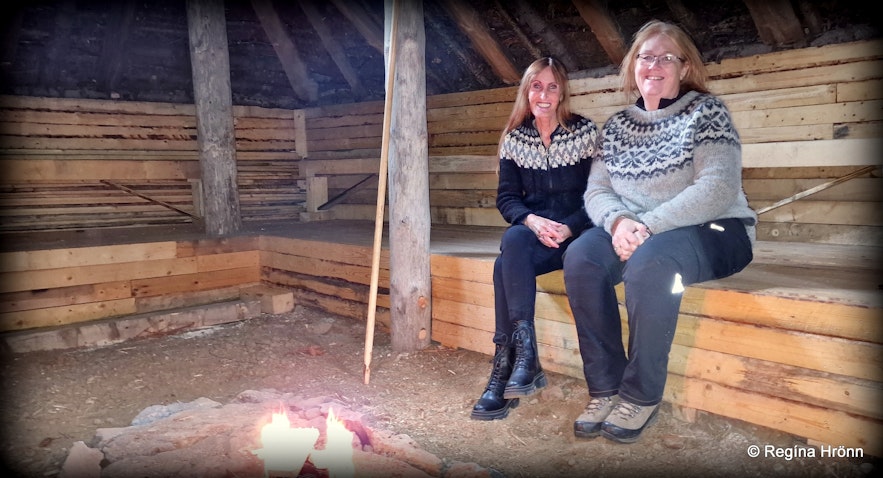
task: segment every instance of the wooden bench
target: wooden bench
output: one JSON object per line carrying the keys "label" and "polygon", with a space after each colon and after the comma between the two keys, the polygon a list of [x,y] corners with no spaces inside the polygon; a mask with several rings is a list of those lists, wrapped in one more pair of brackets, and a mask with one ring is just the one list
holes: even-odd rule
{"label": "wooden bench", "polygon": [[[665,399],[688,417],[698,409],[790,433],[814,443],[862,447],[865,453],[880,456],[883,451],[880,403],[883,398],[883,325],[881,318],[879,247],[759,242],[755,262],[735,277],[687,288],[671,355]],[[293,231],[261,237],[262,281],[293,289],[296,302],[357,319],[365,318],[370,274],[371,222],[317,222],[309,234]],[[492,354],[494,318],[492,271],[502,229],[487,227],[435,226],[432,235],[432,339],[444,345]],[[546,369],[582,379],[582,367],[561,271],[540,276],[536,320],[541,359]],[[380,324],[389,325],[388,257],[382,256],[377,317]],[[622,301],[622,286],[617,289]]]}

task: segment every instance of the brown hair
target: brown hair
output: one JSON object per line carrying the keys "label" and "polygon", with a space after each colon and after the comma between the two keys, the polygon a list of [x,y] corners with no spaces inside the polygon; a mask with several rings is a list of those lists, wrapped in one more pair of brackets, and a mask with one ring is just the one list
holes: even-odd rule
{"label": "brown hair", "polygon": [[634,36],[631,47],[623,59],[620,68],[622,91],[628,95],[638,90],[634,77],[638,52],[643,44],[650,38],[661,35],[670,39],[681,51],[680,56],[689,67],[686,75],[681,82],[681,89],[694,90],[704,93],[708,93],[707,82],[707,70],[700,53],[690,36],[682,29],[676,25],[656,20],[651,20],[639,29]]}
{"label": "brown hair", "polygon": [[567,121],[571,116],[567,70],[561,62],[550,57],[545,57],[535,61],[526,69],[520,82],[514,105],[500,139],[498,147],[501,146],[506,134],[516,128],[532,115],[528,99],[528,95],[531,81],[542,71],[546,68],[550,68],[559,87],[560,98],[556,113],[558,122],[562,127],[567,128]]}

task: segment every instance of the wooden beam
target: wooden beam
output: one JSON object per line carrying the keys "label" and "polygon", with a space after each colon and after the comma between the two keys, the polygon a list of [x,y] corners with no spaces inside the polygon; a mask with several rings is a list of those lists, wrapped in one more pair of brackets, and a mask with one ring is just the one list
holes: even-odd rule
{"label": "wooden beam", "polygon": [[805,40],[802,27],[789,0],[744,0],[754,22],[761,40],[768,45],[779,46],[796,44]]}
{"label": "wooden beam", "polygon": [[302,100],[312,103],[318,100],[318,85],[307,75],[307,69],[300,56],[295,44],[288,35],[272,4],[271,0],[252,0],[251,4],[276,53],[279,58],[294,93]]}
{"label": "wooden beam", "polygon": [[339,42],[335,39],[330,29],[324,20],[313,0],[299,1],[299,6],[318,35],[324,47],[343,76],[349,85],[356,100],[359,100],[365,97],[367,93],[360,80],[358,75],[347,58],[346,54],[341,47]]}
{"label": "wooden beam", "polygon": [[204,193],[203,204],[205,215],[205,232],[212,236],[222,236],[238,232],[242,226],[237,180],[232,95],[224,3],[213,0],[187,0],[187,13],[191,63],[197,120],[200,171]]}
{"label": "wooden beam", "polygon": [[200,219],[197,215],[187,212],[164,201],[160,200],[139,192],[131,188],[106,180],[100,181],[105,184],[141,198],[187,216],[189,216],[194,219]]}
{"label": "wooden beam", "polygon": [[[539,58],[543,56],[543,51],[535,45],[516,21],[506,10],[501,4],[499,0],[495,0],[494,4],[495,8],[499,11],[502,18],[508,26],[516,35],[526,49],[531,52],[532,57]],[[539,25],[531,22],[536,16],[533,9],[523,0],[516,0],[511,3],[516,9],[516,14],[519,18],[528,22],[530,27],[534,31],[538,31],[543,27],[537,28]]]}
{"label": "wooden beam", "polygon": [[[542,38],[542,43],[546,49],[543,53],[536,48],[534,57],[553,56],[564,64],[569,71],[576,71],[580,65],[577,59],[570,53],[570,49],[556,32],[555,28],[547,23],[544,19],[527,0],[517,0],[511,3],[519,19],[528,25],[530,29]],[[513,23],[510,27],[515,31],[521,33],[519,37],[529,45],[533,43],[526,39],[517,24]],[[496,2],[500,11],[506,11]]]}
{"label": "wooden beam", "polygon": [[613,64],[618,66],[622,61],[626,52],[626,42],[621,33],[615,20],[609,12],[604,2],[597,0],[572,0],[584,21],[589,25],[592,31]]}
{"label": "wooden beam", "polygon": [[456,22],[463,33],[467,35],[475,48],[488,63],[500,79],[507,84],[517,84],[520,80],[520,74],[502,49],[496,38],[482,19],[478,11],[470,4],[462,0],[445,0],[443,3]]}
{"label": "wooden beam", "polygon": [[394,41],[397,48],[395,62],[393,87],[386,94],[392,96],[388,165],[389,185],[390,301],[391,341],[393,350],[400,352],[412,352],[426,348],[430,344],[431,318],[430,233],[431,220],[429,199],[427,125],[425,79],[425,42],[423,2],[418,0],[399,0],[402,4],[395,18],[396,24]]}
{"label": "wooden beam", "polygon": [[[497,83],[495,79],[486,74],[482,64],[474,59],[472,55],[467,55],[463,48],[450,37],[449,31],[444,24],[440,21],[439,16],[430,11],[425,17],[426,27],[435,37],[440,39],[444,50],[455,56],[462,64],[462,68],[467,74],[471,74],[479,84],[486,88]],[[428,11],[437,6],[432,2],[424,6]],[[437,83],[442,85],[446,85],[450,82],[438,78]],[[428,77],[437,77],[430,68],[427,72]]]}
{"label": "wooden beam", "polygon": [[373,16],[358,3],[350,0],[331,0],[331,2],[355,27],[368,43],[368,44],[382,54],[384,49],[383,42],[383,26],[374,21]]}

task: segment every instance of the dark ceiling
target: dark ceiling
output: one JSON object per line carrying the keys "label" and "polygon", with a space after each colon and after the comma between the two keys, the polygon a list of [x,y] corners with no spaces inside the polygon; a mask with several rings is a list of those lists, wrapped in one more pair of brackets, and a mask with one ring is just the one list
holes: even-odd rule
{"label": "dark ceiling", "polygon": [[[539,56],[553,55],[561,59],[575,76],[612,74],[632,34],[646,21],[655,18],[677,22],[689,30],[708,61],[805,46],[861,40],[880,36],[879,24],[862,1],[768,0],[720,1],[698,0],[641,1],[563,0],[425,0],[422,5],[425,19],[427,95],[511,86],[525,66]],[[3,50],[0,59],[0,94],[193,103],[193,93],[185,0],[66,0],[54,1],[8,2],[2,9]],[[294,108],[383,99],[384,85],[383,36],[383,0],[313,0],[309,1],[227,0],[226,13],[233,104]],[[317,86],[314,96],[298,93],[272,43],[289,45],[303,61],[309,81]],[[282,38],[267,27],[281,24]]]}

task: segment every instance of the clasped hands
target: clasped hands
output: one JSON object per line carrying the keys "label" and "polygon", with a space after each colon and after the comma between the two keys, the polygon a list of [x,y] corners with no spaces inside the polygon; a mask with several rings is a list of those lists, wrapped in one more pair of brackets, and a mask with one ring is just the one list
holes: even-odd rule
{"label": "clasped hands", "polygon": [[558,248],[560,244],[573,235],[568,225],[533,214],[529,214],[522,223],[529,228],[537,237],[542,244],[551,248]]}
{"label": "clasped hands", "polygon": [[629,259],[637,248],[642,244],[650,237],[651,233],[648,227],[644,224],[626,217],[622,217],[616,221],[612,229],[612,244],[616,253],[622,262]]}

